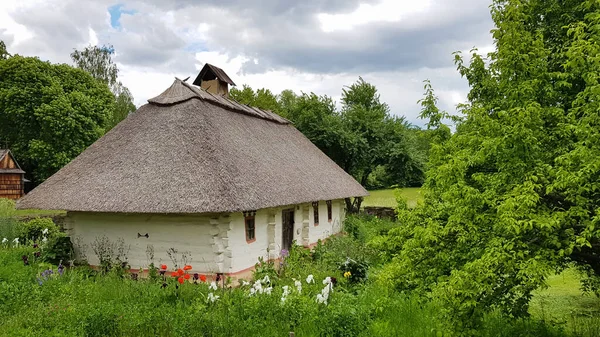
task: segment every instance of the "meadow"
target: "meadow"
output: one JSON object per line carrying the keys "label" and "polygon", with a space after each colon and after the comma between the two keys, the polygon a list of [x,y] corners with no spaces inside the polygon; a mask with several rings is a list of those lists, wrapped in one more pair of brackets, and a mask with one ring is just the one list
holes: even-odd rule
{"label": "meadow", "polygon": [[416,187],[414,188],[388,189],[369,191],[370,195],[365,198],[362,205],[367,206],[392,207],[395,208],[397,204],[397,195],[404,199],[409,207],[412,208],[416,207],[417,203],[422,200],[421,188]]}
{"label": "meadow", "polygon": [[[391,288],[377,279],[386,261],[370,244],[372,240],[400,224],[375,218],[349,217],[345,223],[345,235],[332,238],[310,250],[296,245],[282,261],[257,262],[253,279],[248,281],[224,279],[216,281],[216,275],[194,275],[184,270],[184,266],[160,265],[149,257],[149,273],[141,274],[128,270],[125,261],[115,261],[99,270],[80,265],[71,266],[69,260],[49,263],[47,257],[54,257],[52,236],[62,236],[49,220],[38,219],[24,223],[14,219],[15,212],[5,205],[0,214],[0,235],[49,236],[45,242],[7,238],[0,247],[0,336],[184,336],[192,334],[203,336],[288,336],[291,331],[297,336],[454,336],[462,334],[440,316],[441,309],[435,299],[419,294]],[[532,302],[529,318],[513,319],[496,312],[487,315],[470,334],[480,336],[600,336],[599,302],[597,297],[580,293],[579,276],[573,268],[548,280],[549,288],[538,290]],[[44,234],[44,226],[51,227]]]}

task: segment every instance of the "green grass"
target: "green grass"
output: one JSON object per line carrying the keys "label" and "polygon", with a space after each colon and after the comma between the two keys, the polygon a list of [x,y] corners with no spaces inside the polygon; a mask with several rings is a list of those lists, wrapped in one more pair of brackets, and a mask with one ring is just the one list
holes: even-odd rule
{"label": "green grass", "polygon": [[[379,190],[369,191],[370,195],[366,197],[363,202],[363,206],[395,207],[397,206],[396,198],[396,194],[397,189],[387,189],[383,190]],[[422,200],[421,188],[403,188],[398,190],[401,196],[406,199],[408,206],[412,208],[416,206],[418,201]]]}
{"label": "green grass", "polygon": [[47,210],[27,209],[22,209],[18,210],[16,210],[15,209],[14,216],[19,217],[51,217],[61,215],[65,215],[67,211],[55,210]]}
{"label": "green grass", "polygon": [[535,292],[529,310],[532,316],[555,325],[562,325],[566,327],[570,330],[580,331],[584,330],[595,329],[593,335],[600,336],[600,299],[595,295],[582,292],[580,282],[580,277],[578,273],[575,269],[569,269],[560,274],[551,276],[547,281],[548,288],[539,290]]}

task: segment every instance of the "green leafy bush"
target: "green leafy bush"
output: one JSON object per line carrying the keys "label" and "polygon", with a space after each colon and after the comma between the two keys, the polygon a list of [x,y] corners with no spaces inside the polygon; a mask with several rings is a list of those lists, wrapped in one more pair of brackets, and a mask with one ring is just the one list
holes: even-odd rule
{"label": "green leafy bush", "polygon": [[368,264],[364,261],[359,260],[359,261],[347,258],[339,267],[344,277],[348,279],[352,283],[357,283],[366,281],[367,277],[367,272],[369,268]]}
{"label": "green leafy bush", "polygon": [[53,264],[66,263],[69,261],[73,260],[74,254],[73,245],[69,237],[61,235],[57,235],[49,240],[44,248],[42,256],[43,260]]}
{"label": "green leafy bush", "polygon": [[[49,218],[36,218],[21,224],[19,232],[19,237],[21,242],[24,243],[28,240],[36,242],[40,242],[45,237],[48,239],[56,237],[61,235],[60,228]],[[44,230],[46,232],[44,235]]]}

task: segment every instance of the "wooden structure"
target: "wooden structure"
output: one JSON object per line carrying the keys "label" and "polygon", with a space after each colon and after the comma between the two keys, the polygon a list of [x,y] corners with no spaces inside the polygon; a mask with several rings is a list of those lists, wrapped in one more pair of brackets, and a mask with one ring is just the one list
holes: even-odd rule
{"label": "wooden structure", "polygon": [[227,74],[220,68],[210,64],[206,63],[192,84],[199,86],[203,89],[210,93],[215,94],[222,96],[229,97],[229,89],[228,85],[236,86],[235,84]]}
{"label": "wooden structure", "polygon": [[24,176],[25,172],[21,169],[9,150],[5,149],[0,149],[0,198],[17,199],[21,198],[24,194]]}
{"label": "wooden structure", "polygon": [[364,213],[381,219],[385,219],[396,220],[397,216],[396,212],[394,208],[386,207],[378,207],[366,206],[368,207],[364,207]]}

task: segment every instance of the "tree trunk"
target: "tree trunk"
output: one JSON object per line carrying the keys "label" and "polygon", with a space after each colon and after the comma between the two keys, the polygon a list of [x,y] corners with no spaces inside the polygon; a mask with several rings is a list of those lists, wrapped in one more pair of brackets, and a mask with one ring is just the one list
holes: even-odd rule
{"label": "tree trunk", "polygon": [[352,198],[345,198],[346,208],[348,214],[353,214],[353,205]]}
{"label": "tree trunk", "polygon": [[359,197],[355,198],[345,198],[346,207],[348,215],[349,214],[358,214],[360,210],[360,209],[363,199],[362,197]]}

